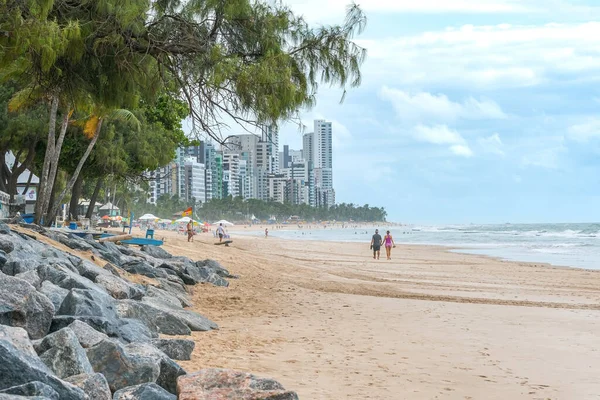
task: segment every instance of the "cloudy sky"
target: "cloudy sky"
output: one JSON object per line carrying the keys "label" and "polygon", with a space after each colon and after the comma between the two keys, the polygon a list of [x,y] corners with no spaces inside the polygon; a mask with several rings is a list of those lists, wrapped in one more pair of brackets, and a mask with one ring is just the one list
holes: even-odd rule
{"label": "cloudy sky", "polygon": [[[392,221],[421,223],[600,222],[600,1],[594,0],[364,0],[359,3],[368,16],[368,27],[356,41],[368,49],[362,86],[351,91],[343,104],[339,104],[340,90],[320,89],[317,107],[302,114],[307,126],[313,118],[326,118],[334,123],[334,182],[338,201],[385,206]],[[286,0],[292,7],[314,23],[335,23],[343,20],[347,0]],[[295,125],[282,127],[280,143],[288,143],[294,148],[301,148],[301,135]]]}

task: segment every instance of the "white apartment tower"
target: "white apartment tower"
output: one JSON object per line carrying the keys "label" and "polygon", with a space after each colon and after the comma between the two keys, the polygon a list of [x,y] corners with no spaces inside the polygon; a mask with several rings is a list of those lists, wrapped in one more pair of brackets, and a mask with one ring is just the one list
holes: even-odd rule
{"label": "white apartment tower", "polygon": [[321,207],[332,207],[335,203],[335,193],[333,188],[332,149],[332,123],[324,120],[315,120],[314,125],[312,157],[314,171],[315,201],[315,205]]}

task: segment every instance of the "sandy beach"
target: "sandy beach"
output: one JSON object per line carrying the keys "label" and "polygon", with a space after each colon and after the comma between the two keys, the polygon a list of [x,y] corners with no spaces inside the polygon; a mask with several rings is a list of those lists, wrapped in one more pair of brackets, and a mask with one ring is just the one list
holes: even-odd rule
{"label": "sandy beach", "polygon": [[205,285],[194,287],[195,308],[219,324],[220,330],[206,333],[196,332],[192,335],[197,343],[192,360],[181,364],[190,372],[205,367],[234,368],[276,378],[287,388],[296,390],[302,399],[600,399],[600,339],[599,332],[600,300],[600,272],[503,261],[485,257],[452,253],[443,248],[423,246],[397,246],[391,260],[373,260],[367,244],[279,240],[275,237],[235,237],[231,247],[214,246],[211,234],[199,234],[191,244],[181,234],[157,232],[157,236],[166,238],[165,250],[197,259],[214,258],[239,277],[226,289]]}

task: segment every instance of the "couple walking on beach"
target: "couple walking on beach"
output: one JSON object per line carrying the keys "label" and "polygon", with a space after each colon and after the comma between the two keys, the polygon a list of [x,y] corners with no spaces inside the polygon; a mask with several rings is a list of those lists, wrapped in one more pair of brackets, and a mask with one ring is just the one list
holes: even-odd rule
{"label": "couple walking on beach", "polygon": [[373,259],[380,259],[380,249],[383,241],[385,247],[387,256],[387,260],[391,260],[391,251],[392,247],[396,247],[392,237],[389,230],[387,231],[386,235],[383,240],[379,232],[376,228],[375,233],[372,237],[372,239],[370,247],[373,251]]}

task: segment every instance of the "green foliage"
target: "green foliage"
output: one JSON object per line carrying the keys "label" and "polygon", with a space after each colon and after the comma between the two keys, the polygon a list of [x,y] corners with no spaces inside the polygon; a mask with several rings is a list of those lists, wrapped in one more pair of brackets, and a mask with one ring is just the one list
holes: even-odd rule
{"label": "green foliage", "polygon": [[[387,214],[384,208],[357,205],[342,203],[329,208],[317,208],[306,205],[294,205],[287,203],[269,202],[253,199],[244,200],[240,197],[233,198],[230,196],[223,199],[214,199],[196,207],[196,217],[204,221],[213,222],[220,219],[225,219],[233,221],[249,221],[252,215],[263,221],[265,221],[274,216],[280,222],[288,220],[292,216],[297,216],[302,220],[310,222],[321,221],[344,221],[379,222],[385,221]],[[180,200],[177,196],[163,195],[157,199],[157,205],[150,204],[142,199],[131,206],[137,216],[150,213],[162,218],[171,218],[173,213],[182,211],[192,205]]]}

